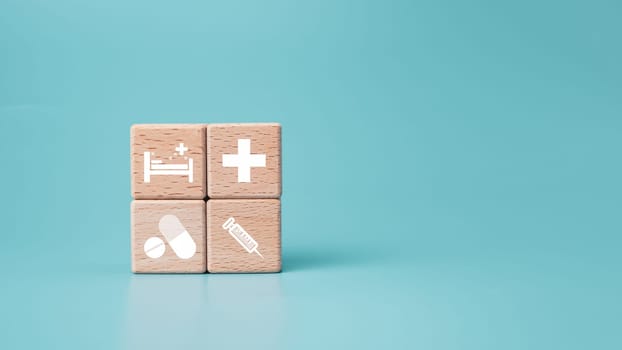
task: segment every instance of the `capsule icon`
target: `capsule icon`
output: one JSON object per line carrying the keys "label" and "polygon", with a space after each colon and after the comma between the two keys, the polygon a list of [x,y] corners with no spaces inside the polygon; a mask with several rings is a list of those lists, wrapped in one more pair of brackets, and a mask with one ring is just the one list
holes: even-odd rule
{"label": "capsule icon", "polygon": [[189,259],[195,255],[197,246],[195,242],[180,221],[175,215],[164,215],[159,222],[159,229],[162,234],[177,256],[181,259]]}

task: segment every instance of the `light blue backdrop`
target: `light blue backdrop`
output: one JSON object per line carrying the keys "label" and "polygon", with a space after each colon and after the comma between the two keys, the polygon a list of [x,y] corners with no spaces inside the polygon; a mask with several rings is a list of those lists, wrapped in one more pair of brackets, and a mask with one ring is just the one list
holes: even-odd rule
{"label": "light blue backdrop", "polygon": [[[622,149],[622,8],[618,1],[221,1],[40,1],[4,0],[0,5],[0,145],[1,149],[0,348],[127,349],[323,348],[518,349],[622,349],[621,209]],[[271,275],[136,276],[129,273],[129,126],[134,123],[225,122],[235,121],[277,121],[283,124],[283,274]]]}

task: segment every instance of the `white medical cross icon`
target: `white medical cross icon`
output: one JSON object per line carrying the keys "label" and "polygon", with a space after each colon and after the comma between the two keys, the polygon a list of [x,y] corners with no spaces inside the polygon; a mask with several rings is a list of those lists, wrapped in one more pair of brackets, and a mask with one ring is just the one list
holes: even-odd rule
{"label": "white medical cross icon", "polygon": [[266,167],[266,154],[251,154],[251,139],[238,139],[238,154],[223,154],[222,159],[223,167],[238,167],[238,182],[243,183],[247,183],[251,182],[251,167]]}
{"label": "white medical cross icon", "polygon": [[179,154],[183,156],[186,151],[188,151],[188,149],[189,148],[185,147],[184,143],[180,143],[178,147],[175,148],[176,151],[180,153]]}

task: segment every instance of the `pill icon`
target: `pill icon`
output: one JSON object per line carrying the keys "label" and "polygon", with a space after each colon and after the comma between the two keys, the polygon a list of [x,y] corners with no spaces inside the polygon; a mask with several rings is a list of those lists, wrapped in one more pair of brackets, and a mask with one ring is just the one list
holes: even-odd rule
{"label": "pill icon", "polygon": [[144,243],[144,250],[146,255],[151,258],[154,259],[160,258],[164,253],[166,248],[163,240],[157,237],[151,237]]}
{"label": "pill icon", "polygon": [[178,218],[174,215],[164,215],[159,222],[159,229],[177,256],[182,259],[190,259],[196,252],[196,244],[188,232],[184,227]]}

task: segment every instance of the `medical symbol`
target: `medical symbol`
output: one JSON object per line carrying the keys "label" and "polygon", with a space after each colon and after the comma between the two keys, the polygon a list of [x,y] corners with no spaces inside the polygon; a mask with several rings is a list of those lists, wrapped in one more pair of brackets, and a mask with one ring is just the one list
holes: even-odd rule
{"label": "medical symbol", "polygon": [[[144,152],[144,183],[151,183],[151,176],[158,175],[177,175],[188,176],[188,182],[193,184],[193,158],[183,157],[187,160],[187,164],[164,164],[164,161],[160,159],[151,159],[153,153],[149,152]],[[182,142],[175,149],[182,157],[188,149]],[[172,159],[172,156],[167,159]]]}
{"label": "medical symbol", "polygon": [[180,143],[178,147],[175,148],[176,151],[180,153],[179,154],[183,156],[185,151],[188,151],[188,148],[184,146],[184,143]]}
{"label": "medical symbol", "polygon": [[238,139],[238,154],[222,154],[222,161],[223,167],[238,167],[238,183],[247,183],[251,182],[251,167],[266,167],[266,154],[251,154],[251,139]]}
{"label": "medical symbol", "polygon": [[[196,244],[188,232],[184,227],[178,218],[174,215],[164,215],[159,222],[159,229],[162,234],[177,256],[181,259],[190,259],[196,252]],[[162,239],[158,237],[151,237],[144,243],[144,250],[146,255],[151,258],[155,259],[159,258],[164,254],[166,247]]]}
{"label": "medical symbol", "polygon": [[249,253],[257,253],[262,259],[264,258],[257,249],[258,248],[258,244],[242,226],[236,223],[235,222],[235,218],[231,217],[224,222],[223,226],[222,224],[223,229],[227,230],[232,237]]}

